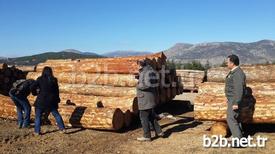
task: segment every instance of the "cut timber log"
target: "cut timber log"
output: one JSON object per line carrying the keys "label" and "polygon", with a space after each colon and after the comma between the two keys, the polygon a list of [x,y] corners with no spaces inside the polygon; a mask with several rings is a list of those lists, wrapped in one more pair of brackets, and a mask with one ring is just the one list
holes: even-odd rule
{"label": "cut timber log", "polygon": [[[120,130],[124,125],[124,120],[125,120],[123,112],[120,109],[116,108],[117,109],[111,108],[94,108],[90,107],[74,106],[70,106],[60,105],[59,110],[60,114],[61,114],[65,124],[69,125],[67,126],[80,127],[89,128],[103,130]],[[51,117],[49,118],[53,123],[54,119],[55,118]]]}
{"label": "cut timber log", "polygon": [[[243,70],[246,75],[246,78],[247,82],[275,82],[275,65],[243,65],[245,66],[240,66]],[[224,67],[218,67],[216,68],[212,68],[207,71],[207,81],[210,82],[224,82],[225,80],[225,78],[229,72],[228,68]]]}
{"label": "cut timber log", "polygon": [[[61,104],[65,104],[72,103],[78,106],[93,107],[91,108],[95,107],[102,106],[106,108],[119,108],[123,111],[125,112],[128,110],[136,114],[138,113],[138,106],[136,97],[112,97],[94,96],[88,95],[70,94],[60,93]],[[35,101],[35,97],[34,96],[30,96],[28,97],[31,103]]]}
{"label": "cut timber log", "polygon": [[[121,129],[124,125],[125,118],[123,113],[120,109],[106,108],[92,108],[77,106],[60,105],[58,109],[61,115],[66,126],[82,127],[87,128],[97,129],[108,130],[117,130]],[[4,118],[13,119],[17,119],[16,108],[14,104],[9,97],[3,96],[1,94],[0,99],[0,117]],[[50,114],[49,118],[52,123],[55,123],[55,119]],[[34,118],[34,116],[32,113],[32,118]]]}
{"label": "cut timber log", "polygon": [[[251,94],[258,97],[269,96],[275,96],[275,83],[264,83],[252,82],[254,83],[249,83],[248,82],[247,87],[250,93],[253,93]],[[225,85],[224,83],[210,82],[206,82],[199,85],[199,94],[213,94],[216,96],[225,96],[224,91]]]}
{"label": "cut timber log", "polygon": [[17,115],[16,108],[14,104],[10,98],[11,97],[0,95],[0,116],[1,118],[5,118],[14,120],[17,119]]}
{"label": "cut timber log", "polygon": [[130,127],[132,123],[133,117],[133,115],[131,111],[129,110],[128,110],[123,114],[125,114],[124,118],[125,116],[125,125],[126,127]]}
{"label": "cut timber log", "polygon": [[136,88],[134,87],[123,87],[105,86],[100,85],[84,84],[73,84],[59,83],[59,87],[60,93],[65,93],[70,94],[68,93],[75,94],[87,95],[100,96],[119,97],[131,96],[134,97],[136,96]]}
{"label": "cut timber log", "polygon": [[[77,73],[70,73],[66,72],[68,73],[54,73],[54,76],[58,79],[59,83],[79,84],[87,84],[106,85],[114,86],[129,87],[135,87],[138,81],[139,80],[135,79],[135,76],[130,74],[99,74]],[[27,79],[37,79],[40,75],[41,77],[41,73],[37,72],[29,72],[27,75]]]}
{"label": "cut timber log", "polygon": [[75,63],[71,63],[67,64],[68,63],[60,64],[55,64],[57,63],[49,64],[43,64],[45,63],[38,64],[37,69],[37,71],[41,72],[45,66],[47,66],[51,67],[54,71],[55,72],[61,73],[64,72],[76,72],[95,73],[102,73],[121,74],[134,74],[138,73],[138,64],[136,63],[131,63],[127,62],[121,63],[123,62],[117,63],[110,63],[112,62],[107,63],[105,62],[101,63],[77,62],[73,62]]}
{"label": "cut timber log", "polygon": [[216,122],[215,125],[214,123],[210,129],[211,135],[218,135],[216,136],[222,135],[220,136],[225,137],[228,133],[228,127],[226,123],[224,122]]}

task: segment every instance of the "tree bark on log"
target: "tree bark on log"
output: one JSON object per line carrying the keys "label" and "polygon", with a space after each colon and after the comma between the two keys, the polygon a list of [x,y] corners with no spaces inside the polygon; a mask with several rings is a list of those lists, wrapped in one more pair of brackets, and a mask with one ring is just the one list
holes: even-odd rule
{"label": "tree bark on log", "polygon": [[[58,73],[54,72],[54,76],[58,79],[59,83],[79,84],[87,84],[106,85],[114,86],[127,87],[135,87],[138,81],[139,80],[135,79],[135,76],[130,74],[99,74],[77,73],[67,73],[69,72],[62,73]],[[40,75],[41,77],[41,73],[37,72],[29,72],[27,75],[27,79],[37,79]]]}
{"label": "tree bark on log", "polygon": [[11,97],[0,95],[0,117],[14,120],[17,119],[17,114],[15,105],[10,98]]}
{"label": "tree bark on log", "polygon": [[68,63],[60,64],[55,64],[57,63],[49,64],[42,63],[38,65],[37,66],[37,71],[40,72],[42,71],[44,67],[48,66],[52,68],[54,72],[62,73],[63,72],[71,72],[98,73],[120,74],[137,74],[138,72],[138,65],[139,64],[126,62],[122,63],[123,62],[117,63],[105,63],[107,62],[99,63],[91,63],[85,62],[87,63],[79,62],[77,63],[72,63],[66,64]]}
{"label": "tree bark on log", "polygon": [[[116,108],[117,109],[111,108],[97,108],[78,106],[72,106],[60,105],[59,110],[60,114],[61,114],[65,124],[69,126],[78,127],[89,128],[103,130],[120,130],[124,125],[124,120],[125,120],[123,112],[120,109]],[[54,119],[52,115],[49,119],[50,119],[53,123]]]}
{"label": "tree bark on log", "polygon": [[[249,83],[246,85],[250,93],[252,93],[252,95],[260,97],[269,96],[275,96],[275,83],[266,83],[252,82],[254,83]],[[213,94],[216,96],[225,96],[224,90],[225,86],[225,83],[210,82],[206,82],[199,85],[199,91],[198,89],[199,94]]]}
{"label": "tree bark on log", "polygon": [[133,115],[131,111],[129,110],[128,110],[123,114],[125,114],[124,118],[125,116],[125,120],[123,121],[125,121],[125,125],[126,127],[130,127],[132,123],[133,119]]}
{"label": "tree bark on log", "polygon": [[[75,104],[76,106],[95,107],[101,106],[105,108],[119,108],[123,111],[125,112],[128,110],[129,110],[135,114],[139,113],[138,112],[138,106],[136,97],[112,97],[94,96],[88,95],[70,94],[60,93],[61,104]],[[32,96],[30,96],[28,97],[31,103],[32,103],[35,101],[36,97]]]}
{"label": "tree bark on log", "polygon": [[60,93],[65,93],[70,94],[68,93],[75,94],[87,95],[100,96],[117,97],[121,97],[130,96],[135,97],[136,95],[136,88],[134,87],[123,87],[105,86],[100,85],[84,84],[73,84],[59,83],[59,87]]}
{"label": "tree bark on log", "polygon": [[[245,66],[240,66],[243,70],[246,75],[246,78],[247,82],[275,82],[275,65],[243,65]],[[212,68],[207,71],[207,81],[210,82],[224,82],[226,76],[229,72],[228,68],[224,67],[219,67],[215,68]]]}

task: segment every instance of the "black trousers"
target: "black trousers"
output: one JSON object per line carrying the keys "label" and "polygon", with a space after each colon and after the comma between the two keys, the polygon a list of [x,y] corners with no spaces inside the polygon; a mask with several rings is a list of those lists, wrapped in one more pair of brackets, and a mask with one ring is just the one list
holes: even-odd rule
{"label": "black trousers", "polygon": [[157,121],[156,116],[153,109],[149,109],[147,110],[140,110],[140,118],[142,126],[144,133],[144,137],[147,138],[151,138],[150,123],[152,124],[153,128],[156,133],[156,134],[160,134],[162,131],[160,126]]}

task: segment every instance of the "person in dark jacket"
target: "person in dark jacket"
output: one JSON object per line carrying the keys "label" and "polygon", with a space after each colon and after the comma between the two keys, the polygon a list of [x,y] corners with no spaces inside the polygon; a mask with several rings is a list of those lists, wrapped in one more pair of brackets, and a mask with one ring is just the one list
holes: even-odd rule
{"label": "person in dark jacket", "polygon": [[240,108],[245,92],[246,84],[246,76],[242,69],[239,66],[239,60],[238,56],[234,55],[230,55],[227,59],[227,64],[230,71],[226,77],[225,89],[225,93],[227,100],[227,122],[233,137],[242,138],[242,129],[241,124],[239,120]]}
{"label": "person in dark jacket", "polygon": [[21,128],[29,128],[30,124],[30,120],[31,108],[30,104],[27,98],[28,96],[31,92],[31,86],[34,82],[34,80],[28,79],[30,80],[20,79],[13,83],[13,86],[9,92],[9,95],[15,104],[16,106],[18,121],[18,127]]}
{"label": "person in dark jacket", "polygon": [[37,79],[31,87],[32,91],[38,91],[37,97],[35,103],[34,102],[35,110],[35,132],[37,135],[41,134],[41,118],[42,114],[46,112],[50,112],[54,116],[58,126],[61,131],[65,133],[65,128],[63,120],[61,116],[58,111],[58,103],[60,102],[59,91],[58,82],[56,78],[53,75],[52,69],[49,67],[45,67],[42,72],[42,75],[39,77]]}
{"label": "person in dark jacket", "polygon": [[156,102],[156,91],[157,83],[158,79],[157,78],[156,73],[150,65],[146,63],[146,60],[142,60],[144,61],[139,61],[140,68],[138,84],[137,85],[137,92],[138,106],[140,118],[142,126],[144,133],[143,137],[140,137],[136,139],[139,141],[151,141],[150,123],[151,123],[154,129],[157,136],[161,136],[162,138],[163,134],[161,128],[156,119],[156,117],[153,109],[154,109]]}

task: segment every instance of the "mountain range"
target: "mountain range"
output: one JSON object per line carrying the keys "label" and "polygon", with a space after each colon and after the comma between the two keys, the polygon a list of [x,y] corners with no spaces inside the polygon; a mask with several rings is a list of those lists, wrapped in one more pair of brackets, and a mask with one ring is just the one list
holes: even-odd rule
{"label": "mountain range", "polygon": [[[233,54],[238,55],[242,64],[275,63],[275,41],[271,40],[262,40],[255,42],[250,43],[232,42],[212,42],[195,44],[183,43],[178,43],[168,49],[163,51],[169,60],[173,60],[175,62],[184,63],[188,63],[194,61],[198,61],[203,64],[218,65],[222,64],[228,55]],[[129,56],[150,54],[153,52],[147,52],[127,50],[121,50],[105,53],[101,55],[97,54],[93,52],[83,52],[73,49],[68,49],[58,52],[45,52],[45,53],[28,56],[14,58],[10,58],[0,57],[0,63],[5,62],[12,65],[14,64],[19,65],[35,65],[39,63],[44,62],[48,59],[70,59],[91,58],[114,57],[124,57]]]}
{"label": "mountain range", "polygon": [[211,65],[217,65],[223,63],[227,56],[231,54],[235,54],[238,55],[242,64],[247,64],[270,63],[274,63],[275,59],[275,41],[271,40],[261,40],[261,41],[249,43],[231,42],[219,42],[201,43],[197,44],[179,43],[176,44],[172,47],[164,51],[164,52],[168,59],[176,62],[187,63],[193,61],[199,61],[203,64],[209,63]]}

